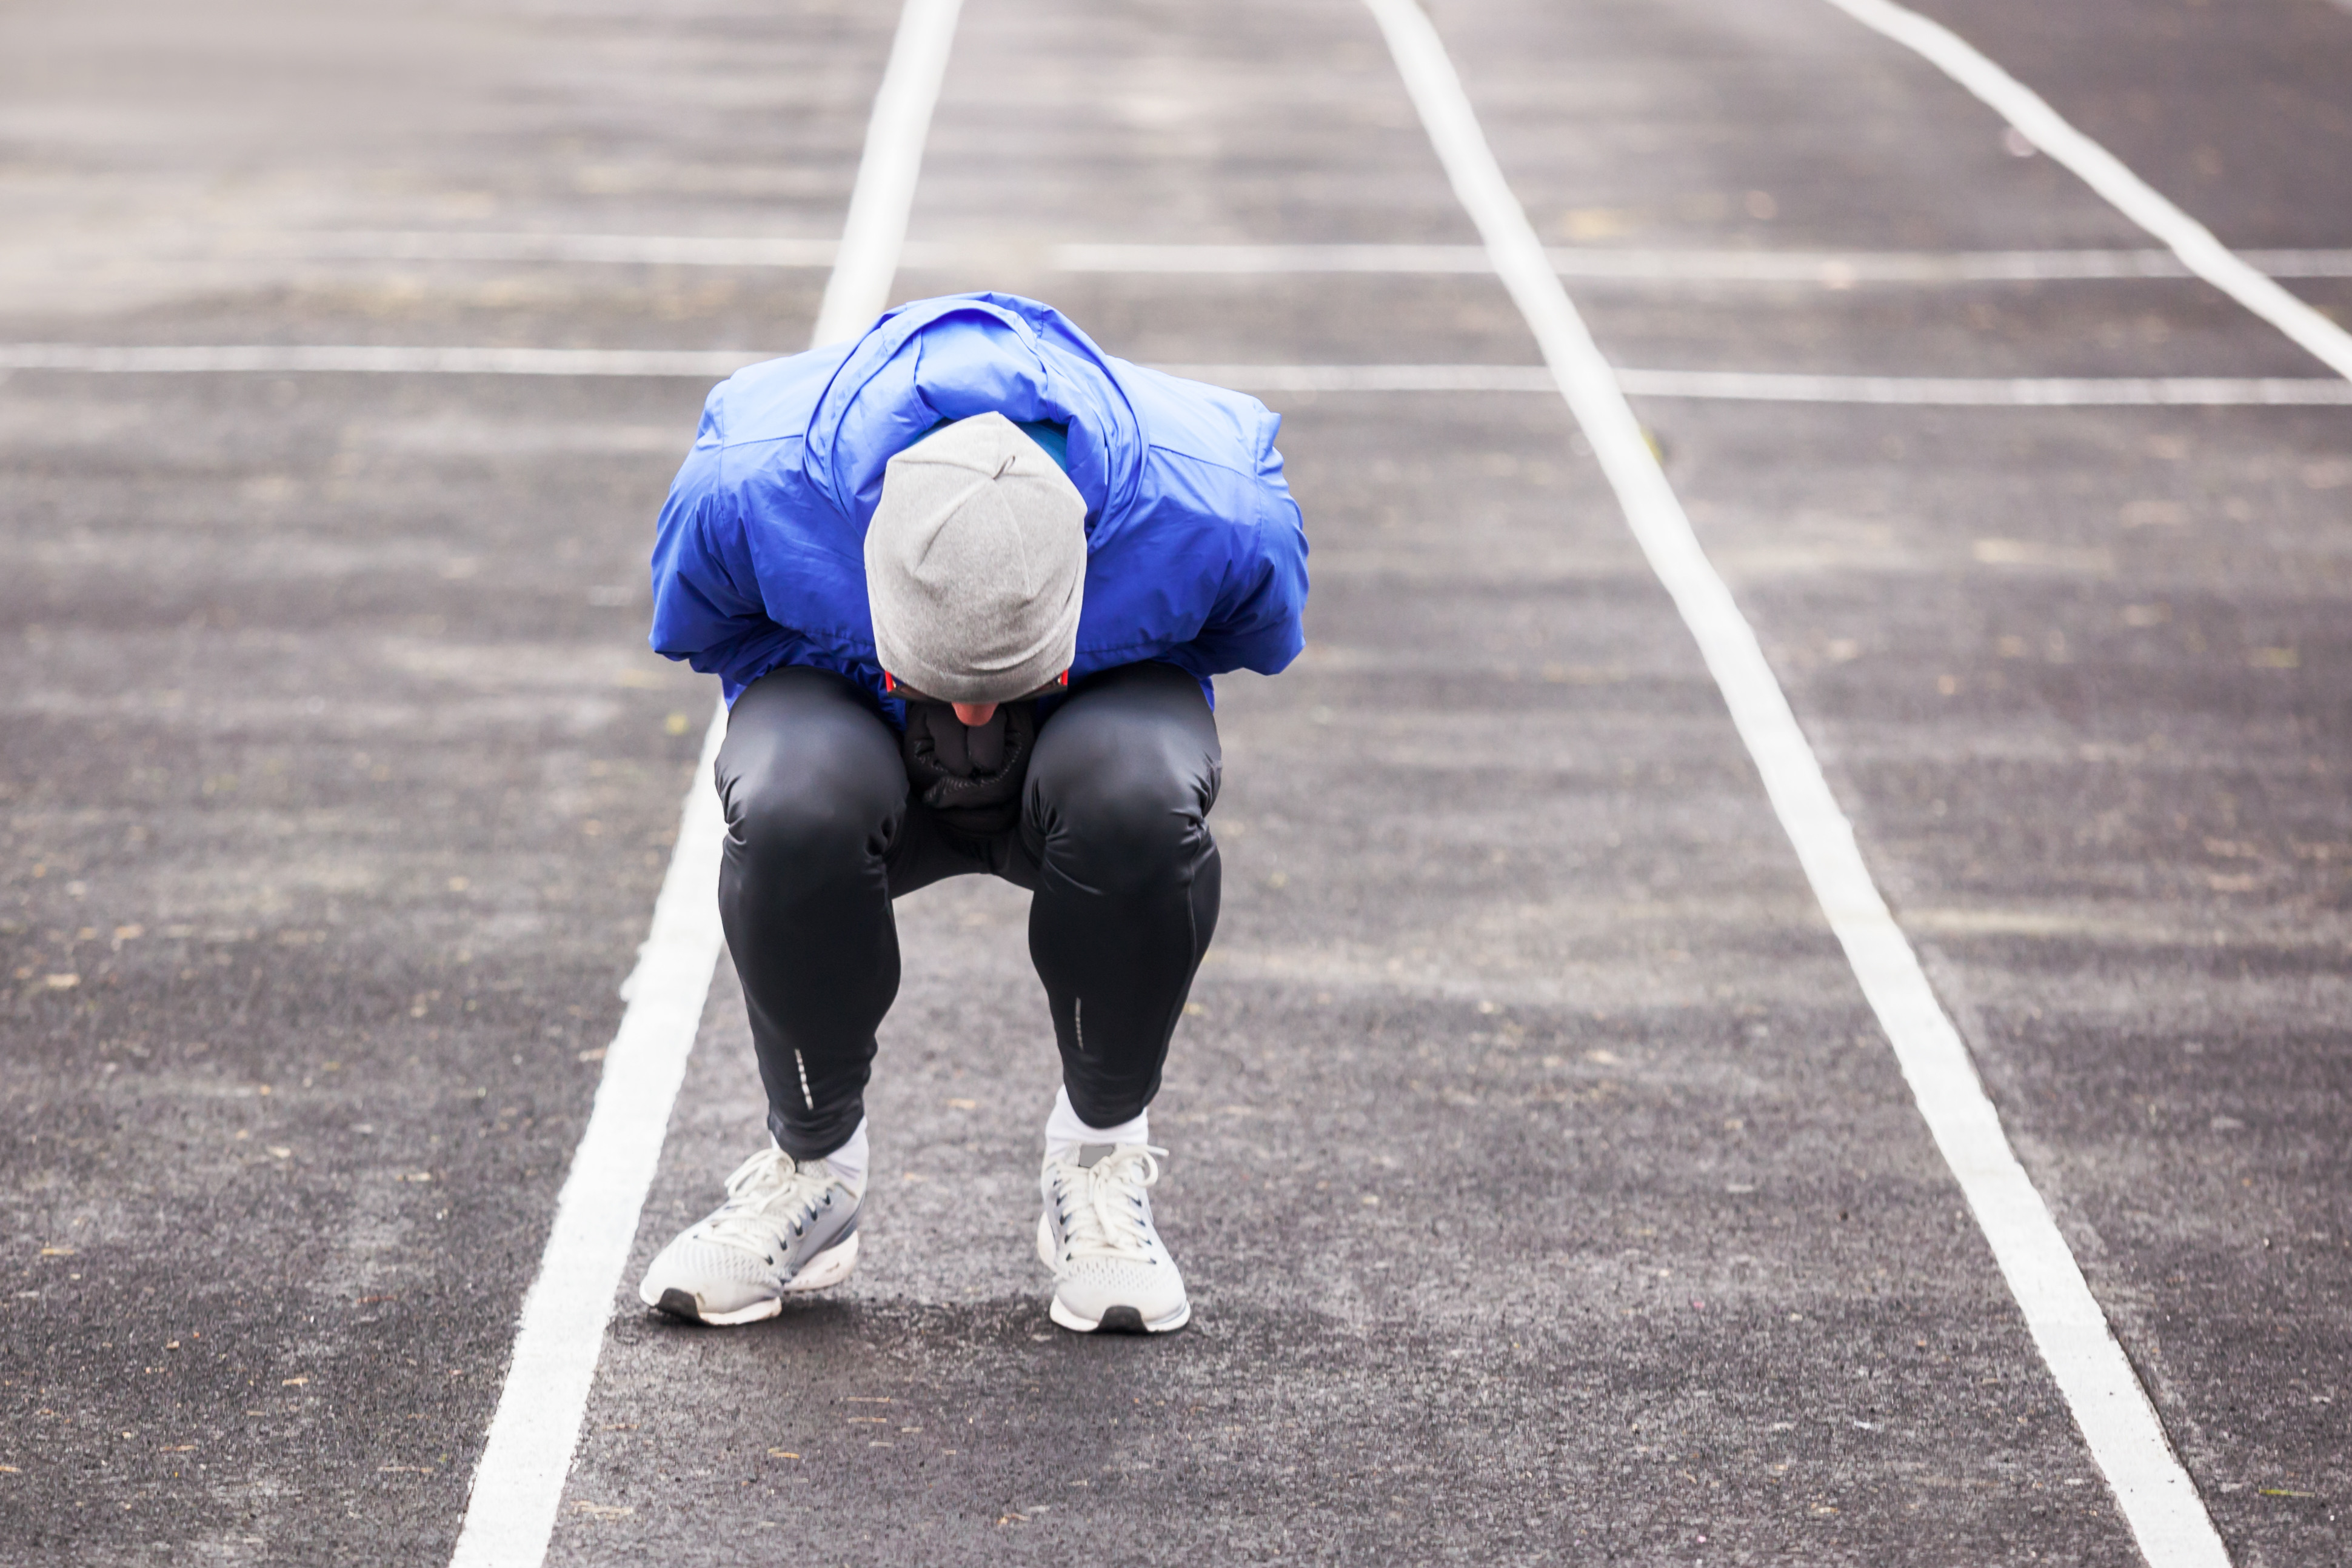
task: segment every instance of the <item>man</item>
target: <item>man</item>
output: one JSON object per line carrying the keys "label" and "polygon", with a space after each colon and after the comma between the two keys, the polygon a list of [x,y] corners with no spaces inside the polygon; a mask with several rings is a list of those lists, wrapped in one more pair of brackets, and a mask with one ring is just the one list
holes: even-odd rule
{"label": "man", "polygon": [[1062,1058],[1064,1083],[1047,1119],[1037,1249],[1055,1280],[1051,1316],[1070,1330],[1174,1331],[1190,1318],[1181,1275],[1156,1231],[1147,1192],[1159,1175],[1146,1110],[1218,911],[1219,862],[1207,825],[1222,768],[1209,677],[1238,667],[1276,674],[1300,651],[1307,544],[1273,442],[1279,420],[1255,400],[1110,359],[1051,308],[1012,296],[979,294],[916,302],[885,315],[857,341],[748,368],[715,391],[661,517],[654,561],[654,648],[720,677],[731,709],[716,773],[728,828],[719,897],[767,1094],[772,1144],[728,1178],[726,1202],[656,1257],[640,1288],[648,1306],[709,1324],[774,1316],[785,1295],[836,1284],[854,1268],[868,1155],[862,1093],[900,968],[890,900],[947,876],[987,872],[1033,892],[1029,939]]}

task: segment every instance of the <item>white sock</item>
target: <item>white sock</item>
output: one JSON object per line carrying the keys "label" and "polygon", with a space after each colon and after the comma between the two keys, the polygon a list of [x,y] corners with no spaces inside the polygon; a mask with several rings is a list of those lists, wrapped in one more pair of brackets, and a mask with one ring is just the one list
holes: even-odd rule
{"label": "white sock", "polygon": [[853,1192],[861,1194],[866,1179],[869,1159],[867,1119],[862,1118],[845,1143],[824,1157],[833,1171]]}
{"label": "white sock", "polygon": [[1050,1160],[1073,1155],[1083,1144],[1142,1145],[1149,1143],[1148,1109],[1129,1121],[1107,1128],[1098,1128],[1087,1124],[1076,1114],[1066,1089],[1059,1090],[1045,1128],[1046,1157]]}

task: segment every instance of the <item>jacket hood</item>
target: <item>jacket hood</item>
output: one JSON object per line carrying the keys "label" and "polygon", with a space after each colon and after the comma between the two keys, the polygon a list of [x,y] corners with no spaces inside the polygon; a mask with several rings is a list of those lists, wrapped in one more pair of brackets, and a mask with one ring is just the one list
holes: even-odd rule
{"label": "jacket hood", "polygon": [[1067,476],[1086,502],[1088,532],[1107,512],[1117,514],[1133,503],[1146,456],[1139,419],[1098,347],[1052,308],[1019,296],[977,293],[918,301],[886,313],[847,350],[822,393],[807,425],[800,461],[807,482],[864,531],[877,507],[888,459],[940,423],[994,412],[1016,423],[1041,422],[1067,425]]}

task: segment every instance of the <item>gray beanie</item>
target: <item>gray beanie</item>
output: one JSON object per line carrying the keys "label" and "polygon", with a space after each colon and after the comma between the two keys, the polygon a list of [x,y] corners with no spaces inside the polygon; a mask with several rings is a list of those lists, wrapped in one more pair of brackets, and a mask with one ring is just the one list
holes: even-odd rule
{"label": "gray beanie", "polygon": [[1013,700],[1047,684],[1073,664],[1087,555],[1082,496],[1045,451],[1001,413],[988,413],[952,423],[890,459],[863,549],[877,654],[884,670],[928,696],[949,702],[984,703]]}

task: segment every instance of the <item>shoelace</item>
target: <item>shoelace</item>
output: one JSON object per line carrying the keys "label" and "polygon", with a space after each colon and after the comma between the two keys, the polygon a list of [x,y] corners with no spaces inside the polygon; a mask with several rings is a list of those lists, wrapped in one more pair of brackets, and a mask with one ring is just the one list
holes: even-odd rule
{"label": "shoelace", "polygon": [[774,1244],[775,1206],[779,1197],[793,1198],[785,1222],[797,1236],[822,1205],[824,1190],[833,1184],[830,1173],[803,1168],[780,1149],[769,1148],[751,1156],[726,1179],[727,1200],[701,1228],[707,1239],[765,1256]]}
{"label": "shoelace", "polygon": [[1057,1194],[1063,1204],[1066,1252],[1073,1261],[1088,1258],[1146,1261],[1151,1258],[1141,1192],[1156,1183],[1160,1171],[1155,1156],[1167,1155],[1167,1149],[1142,1145],[1122,1146],[1090,1167],[1066,1166],[1057,1178]]}

